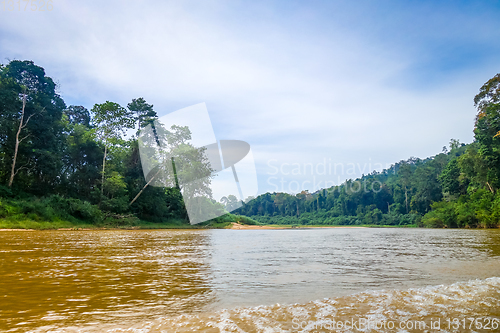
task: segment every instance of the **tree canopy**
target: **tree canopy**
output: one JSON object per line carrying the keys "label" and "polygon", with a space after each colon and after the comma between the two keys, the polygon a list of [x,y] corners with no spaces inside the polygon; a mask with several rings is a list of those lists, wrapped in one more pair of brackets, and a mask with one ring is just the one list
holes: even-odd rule
{"label": "tree canopy", "polygon": [[[104,220],[124,221],[128,219],[141,219],[159,223],[176,220],[187,223],[186,207],[181,192],[196,199],[204,198],[200,205],[213,205],[219,209],[231,210],[241,204],[235,196],[224,197],[219,204],[212,199],[209,185],[212,172],[202,149],[196,149],[189,144],[191,134],[188,128],[174,125],[170,128],[162,128],[156,121],[158,117],[154,107],[141,97],[134,98],[124,107],[112,101],[95,104],[90,110],[80,105],[67,106],[57,91],[55,81],[46,75],[45,70],[31,61],[14,61],[0,67],[0,218],[14,212],[40,219],[76,219],[97,223]],[[266,193],[254,198],[249,198],[234,212],[254,218],[264,223],[299,224],[374,225],[413,225],[435,227],[495,227],[500,223],[500,74],[496,74],[483,85],[473,100],[477,110],[474,126],[474,142],[467,145],[453,139],[441,153],[427,159],[411,158],[397,162],[388,169],[346,181],[342,184],[311,193],[304,191],[296,194],[282,193]],[[148,139],[155,148],[161,140],[165,144],[176,181],[161,179],[164,186],[153,186],[152,179],[158,172],[146,170],[150,175],[145,177],[140,155],[140,143],[134,130],[151,129]],[[6,208],[2,205],[5,200],[19,204],[13,208]]]}

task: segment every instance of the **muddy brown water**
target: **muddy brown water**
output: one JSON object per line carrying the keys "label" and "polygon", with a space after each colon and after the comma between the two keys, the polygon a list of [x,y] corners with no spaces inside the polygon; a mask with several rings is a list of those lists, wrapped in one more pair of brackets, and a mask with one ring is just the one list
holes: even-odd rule
{"label": "muddy brown water", "polygon": [[421,332],[500,332],[500,230],[367,229],[260,230],[192,230],[0,231],[0,331],[5,332],[343,332]]}

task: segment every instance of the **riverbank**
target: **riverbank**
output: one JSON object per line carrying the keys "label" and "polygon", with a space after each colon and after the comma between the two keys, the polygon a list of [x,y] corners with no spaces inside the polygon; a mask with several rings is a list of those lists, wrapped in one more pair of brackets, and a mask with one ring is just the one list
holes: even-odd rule
{"label": "riverbank", "polygon": [[[9,223],[5,224],[0,219],[0,231],[28,231],[51,230],[67,231],[72,230],[153,230],[164,229],[169,230],[173,229],[186,230],[217,229],[240,230],[277,230],[292,229],[297,230],[320,229],[351,229],[382,228],[422,228],[415,225],[404,225],[400,226],[388,225],[364,225],[356,226],[334,225],[258,225],[241,224],[234,222],[226,222],[192,225],[188,224],[160,223],[154,223],[142,221],[136,225],[108,226],[100,226],[84,224],[74,224],[70,222],[61,222],[57,223],[47,222],[23,221],[23,223],[15,224]],[[446,228],[433,228],[436,229],[448,229]],[[485,229],[483,228],[473,228],[476,229]]]}
{"label": "riverbank", "polygon": [[102,210],[98,207],[82,201],[56,196],[52,196],[48,198],[29,200],[25,199],[19,200],[0,198],[0,229],[60,230],[131,229],[220,229],[228,227],[232,221],[242,224],[259,224],[253,219],[243,216],[228,213],[206,222],[191,225],[186,217],[177,217],[150,219],[142,219],[140,215],[129,213],[114,213]]}
{"label": "riverbank", "polygon": [[149,229],[223,229],[230,226],[230,222],[212,222],[194,225],[191,225],[184,221],[174,220],[161,223],[156,223],[140,220],[135,220],[131,222],[123,224],[110,222],[110,223],[91,224],[82,222],[58,221],[10,220],[4,219],[0,219],[0,231],[27,230],[126,230]]}
{"label": "riverbank", "polygon": [[414,225],[396,226],[372,225],[351,226],[323,225],[277,225],[265,224],[267,225],[246,224],[238,222],[211,222],[193,225],[188,224],[183,221],[174,220],[166,223],[155,223],[139,220],[132,223],[124,225],[110,224],[104,224],[94,225],[86,223],[77,223],[66,221],[57,221],[53,222],[28,220],[14,221],[0,219],[0,231],[26,231],[49,230],[144,230],[167,229],[184,229],[188,230],[205,229],[219,229],[242,230],[273,230],[294,229],[298,230],[313,229],[347,228],[351,229],[370,228],[405,228],[418,227]]}
{"label": "riverbank", "polygon": [[240,230],[272,230],[295,229],[307,229],[330,228],[369,228],[366,226],[335,226],[327,225],[309,226],[305,225],[301,226],[291,225],[246,225],[238,223],[233,222],[230,226],[225,229]]}

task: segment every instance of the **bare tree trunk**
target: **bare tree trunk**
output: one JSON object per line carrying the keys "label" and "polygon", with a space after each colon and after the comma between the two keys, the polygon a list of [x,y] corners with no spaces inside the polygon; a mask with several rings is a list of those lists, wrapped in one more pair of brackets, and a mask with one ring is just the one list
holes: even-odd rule
{"label": "bare tree trunk", "polygon": [[105,170],[105,166],[107,154],[107,145],[105,145],[105,150],[103,160],[102,174],[101,181],[101,195],[100,202],[102,201],[102,197],[104,192],[104,188]]}
{"label": "bare tree trunk", "polygon": [[24,120],[25,109],[26,103],[26,94],[24,91],[23,96],[23,103],[21,117],[18,130],[16,136],[15,148],[14,152],[10,178],[9,180],[8,187],[11,187],[16,173],[15,168],[16,164],[19,145],[20,143],[24,138],[20,140],[19,137],[22,130],[25,127],[29,120],[29,117],[25,124],[23,124]]}
{"label": "bare tree trunk", "polygon": [[489,183],[490,182],[486,182],[487,186],[488,184],[489,190],[492,191],[490,192],[494,194],[494,190],[493,189]]}
{"label": "bare tree trunk", "polygon": [[405,185],[405,198],[406,210],[407,215],[408,213],[408,202],[407,189]]}
{"label": "bare tree trunk", "polygon": [[160,168],[155,175],[149,180],[139,192],[133,199],[129,204],[130,207],[139,197],[147,187],[155,178],[161,170]]}

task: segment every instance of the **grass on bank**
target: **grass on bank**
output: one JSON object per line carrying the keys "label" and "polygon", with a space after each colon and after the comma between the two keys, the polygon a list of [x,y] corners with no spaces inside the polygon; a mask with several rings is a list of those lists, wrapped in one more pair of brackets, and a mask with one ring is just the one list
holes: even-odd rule
{"label": "grass on bank", "polygon": [[160,222],[143,221],[132,214],[124,215],[110,213],[101,211],[97,206],[81,200],[54,195],[49,197],[19,200],[0,198],[0,229],[33,229],[37,230],[60,229],[221,229],[230,227],[231,223],[236,222],[246,225],[257,225],[281,228],[354,227],[417,227],[417,224],[397,225],[382,225],[367,224],[345,225],[329,223],[325,224],[313,223],[309,224],[287,223],[279,224],[259,222],[245,216],[227,214],[217,218],[200,224],[192,225],[185,219],[167,219]]}
{"label": "grass on bank", "polygon": [[379,225],[371,224],[349,225],[325,224],[308,224],[304,225],[300,224],[260,224],[258,225],[280,228],[295,228],[299,229],[316,228],[330,228],[334,227],[343,228],[361,228],[359,227],[366,228],[417,228],[420,226],[413,224],[415,225]]}
{"label": "grass on bank", "polygon": [[140,220],[135,221],[132,223],[114,223],[112,222],[96,224],[91,224],[83,222],[73,222],[60,220],[58,221],[38,221],[27,219],[16,219],[4,218],[0,220],[0,229],[30,229],[37,230],[80,229],[224,229],[231,225],[231,222],[215,222],[193,225],[184,222],[182,223],[178,223],[174,220],[163,223],[157,223]]}
{"label": "grass on bank", "polygon": [[34,229],[38,230],[59,229],[163,229],[216,229],[227,228],[232,222],[254,225],[259,223],[247,217],[231,214],[227,214],[212,220],[194,225],[189,224],[189,220],[172,218],[157,222],[141,220],[132,214],[117,214],[101,211],[97,206],[81,200],[54,195],[49,197],[18,200],[12,199],[0,198],[0,229]]}

